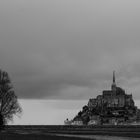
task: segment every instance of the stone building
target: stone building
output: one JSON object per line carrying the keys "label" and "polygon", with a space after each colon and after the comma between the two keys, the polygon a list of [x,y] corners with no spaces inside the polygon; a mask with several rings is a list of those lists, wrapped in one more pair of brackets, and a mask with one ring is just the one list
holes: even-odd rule
{"label": "stone building", "polygon": [[72,121],[72,125],[83,125],[83,122],[81,118],[79,117],[76,118]]}
{"label": "stone building", "polygon": [[104,90],[102,94],[103,95],[98,95],[97,97],[93,99],[89,99],[88,105],[90,109],[91,108],[102,106],[104,105],[109,108],[122,108],[126,106],[130,106],[130,107],[134,106],[134,102],[132,98],[132,94],[129,94],[131,95],[125,93],[125,92],[126,91],[121,88],[116,86],[115,77],[115,72],[113,72],[113,82],[111,88],[111,90]]}

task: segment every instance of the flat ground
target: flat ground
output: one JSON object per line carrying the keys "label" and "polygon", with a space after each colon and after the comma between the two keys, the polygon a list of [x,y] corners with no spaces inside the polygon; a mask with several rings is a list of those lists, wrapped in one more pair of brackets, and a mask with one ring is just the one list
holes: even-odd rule
{"label": "flat ground", "polygon": [[36,134],[27,134],[27,133],[25,134],[21,133],[23,134],[15,133],[4,133],[6,132],[0,134],[0,140],[140,140],[140,138],[124,137],[111,136],[107,136],[91,135],[76,135],[60,134],[40,134],[42,133],[38,134],[40,133]]}
{"label": "flat ground", "polygon": [[140,127],[138,126],[120,126],[116,127],[112,126],[108,126],[102,127],[103,126],[97,127],[87,127],[81,126],[83,127],[73,126],[7,126],[5,130],[0,133],[0,140],[88,140],[113,140],[140,140]]}

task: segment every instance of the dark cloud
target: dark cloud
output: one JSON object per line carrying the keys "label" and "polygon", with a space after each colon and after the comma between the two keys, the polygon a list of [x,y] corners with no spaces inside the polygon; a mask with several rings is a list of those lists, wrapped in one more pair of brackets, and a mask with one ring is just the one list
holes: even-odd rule
{"label": "dark cloud", "polygon": [[90,97],[94,97],[98,94],[101,94],[102,90],[110,88],[112,76],[112,71],[116,69],[117,75],[117,84],[129,90],[127,92],[133,92],[135,98],[140,98],[139,94],[140,74],[139,75],[140,66],[139,62],[140,56],[140,42],[139,38],[140,34],[140,20],[139,16],[140,12],[139,7],[140,1],[135,1],[125,0],[123,1],[119,0],[115,2],[109,0],[105,2],[90,1],[79,0],[75,1],[59,0],[49,1],[42,0],[41,2],[37,0],[31,1],[14,0],[12,1],[0,1],[0,17],[1,21],[0,28],[0,67],[8,72],[10,75],[17,93],[20,98],[55,99],[87,99]]}

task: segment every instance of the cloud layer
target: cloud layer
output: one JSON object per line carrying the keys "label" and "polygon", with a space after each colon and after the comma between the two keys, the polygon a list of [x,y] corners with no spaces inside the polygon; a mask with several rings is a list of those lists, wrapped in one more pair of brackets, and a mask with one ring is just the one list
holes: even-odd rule
{"label": "cloud layer", "polygon": [[42,99],[87,99],[91,97],[95,97],[97,94],[101,94],[102,90],[110,88],[112,77],[112,71],[116,69],[117,75],[117,80],[118,84],[126,89],[129,93],[132,92],[135,98],[140,98],[139,92],[140,90],[139,86],[140,82],[140,62],[139,64],[140,56],[140,18],[139,16],[140,12],[139,8],[140,2],[136,1],[124,0],[113,1],[109,0],[105,2],[95,1],[90,0],[86,1],[82,0],[71,1],[65,0],[43,1],[33,0],[15,0],[11,1],[0,1],[0,16],[1,20],[0,29],[0,67],[8,72],[10,75],[19,98]]}

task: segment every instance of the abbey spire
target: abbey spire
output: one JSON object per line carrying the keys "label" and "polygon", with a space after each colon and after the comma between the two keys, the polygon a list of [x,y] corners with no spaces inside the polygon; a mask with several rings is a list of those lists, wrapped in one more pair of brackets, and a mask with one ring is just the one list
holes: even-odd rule
{"label": "abbey spire", "polygon": [[111,88],[113,92],[116,92],[116,88],[115,75],[115,71],[113,71],[113,80],[112,87]]}
{"label": "abbey spire", "polygon": [[115,83],[115,71],[113,71],[113,83]]}

